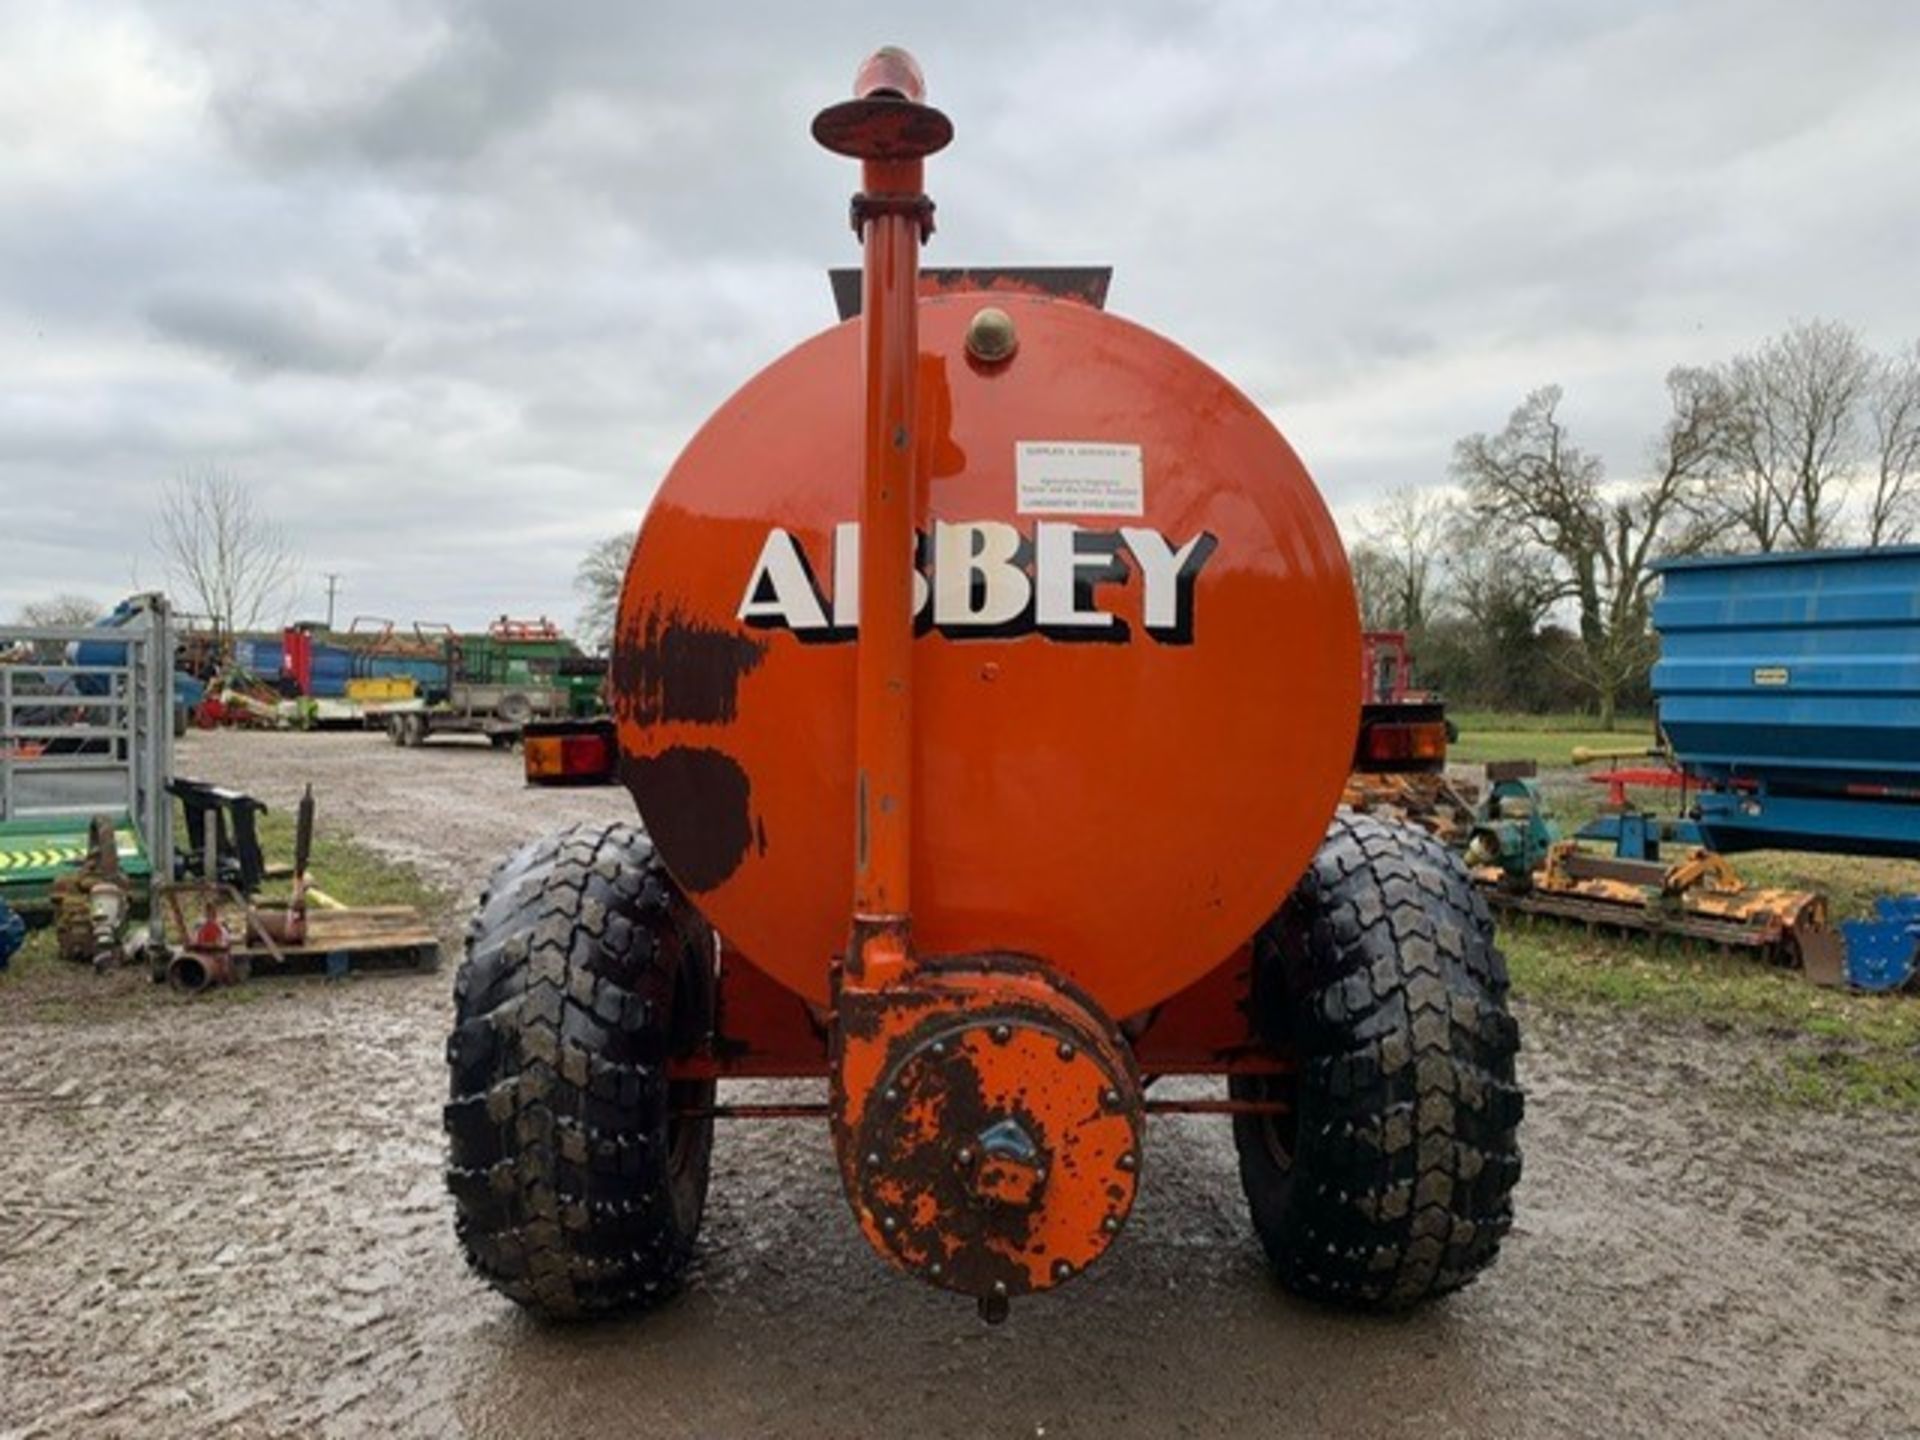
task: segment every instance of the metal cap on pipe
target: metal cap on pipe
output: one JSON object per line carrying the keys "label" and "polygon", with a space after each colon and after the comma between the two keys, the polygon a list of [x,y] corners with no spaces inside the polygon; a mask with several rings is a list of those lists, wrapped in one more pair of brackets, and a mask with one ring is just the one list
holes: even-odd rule
{"label": "metal cap on pipe", "polygon": [[855,77],[855,98],[822,109],[812,123],[812,134],[818,143],[836,153],[867,161],[902,161],[919,159],[945,148],[953,138],[953,124],[941,111],[924,103],[926,86],[922,70],[910,54],[896,47],[884,47],[864,61]]}

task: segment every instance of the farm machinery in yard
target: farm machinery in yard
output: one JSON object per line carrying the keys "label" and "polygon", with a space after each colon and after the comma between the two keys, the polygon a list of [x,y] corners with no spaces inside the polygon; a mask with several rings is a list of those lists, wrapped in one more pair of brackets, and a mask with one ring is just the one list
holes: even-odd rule
{"label": "farm machinery in yard", "polygon": [[1531,917],[1549,917],[1603,930],[1633,932],[1752,952],[1777,963],[1804,966],[1811,977],[1835,984],[1840,979],[1840,939],[1828,926],[1826,899],[1812,891],[1748,885],[1722,854],[1695,846],[1668,858],[1600,853],[1581,842],[1594,837],[1586,830],[1564,839],[1535,783],[1533,762],[1498,762],[1487,765],[1487,782],[1466,842],[1466,862],[1496,911]]}
{"label": "farm machinery in yard", "polygon": [[[1201,1113],[1231,1121],[1254,1227],[1282,1281],[1305,1295],[1377,1309],[1405,1306],[1464,1285],[1496,1257],[1518,1172],[1515,1031],[1488,913],[1456,856],[1424,833],[1335,810],[1357,741],[1360,643],[1352,585],[1338,533],[1300,462],[1256,406],[1186,351],[1028,273],[976,271],[958,285],[919,272],[919,249],[934,227],[922,166],[953,134],[905,53],[883,49],[812,126],[817,141],[863,167],[850,215],[864,255],[860,314],[806,341],[748,382],[690,441],[647,513],[624,585],[610,676],[620,772],[645,823],[578,827],[522,849],[491,877],[456,981],[446,1125],[459,1240],[475,1270],[516,1302],[553,1315],[594,1314],[649,1304],[670,1292],[696,1241],[716,1121],[824,1119],[848,1202],[864,1238],[887,1263],[1004,1319],[1011,1301],[1073,1281],[1117,1241],[1154,1166],[1148,1116]],[[717,1082],[771,1076],[825,1081],[819,1100],[730,1103]],[[1225,1078],[1225,1096],[1167,1097],[1157,1083],[1183,1074]]]}
{"label": "farm machinery in yard", "polygon": [[[1920,546],[1890,548],[1704,558],[1668,562],[1653,616],[1662,651],[1652,675],[1663,746],[1575,758],[1664,762],[1621,766],[1589,777],[1610,789],[1605,811],[1568,840],[1541,830],[1546,808],[1526,775],[1489,770],[1490,787],[1468,854],[1496,903],[1523,911],[1752,949],[1805,969],[1810,979],[1871,990],[1903,989],[1920,976],[1920,897],[1881,896],[1871,916],[1829,924],[1826,898],[1809,891],[1749,886],[1728,857],[1755,851],[1819,853],[1920,860]],[[1631,791],[1674,793],[1676,813],[1662,816],[1632,802]]]}
{"label": "farm machinery in yard", "polygon": [[1448,744],[1458,736],[1438,693],[1413,688],[1411,655],[1404,631],[1368,631],[1362,633],[1362,704],[1354,760],[1341,800],[1347,808],[1423,828],[1451,845],[1464,845],[1474,819],[1474,796],[1447,775]]}

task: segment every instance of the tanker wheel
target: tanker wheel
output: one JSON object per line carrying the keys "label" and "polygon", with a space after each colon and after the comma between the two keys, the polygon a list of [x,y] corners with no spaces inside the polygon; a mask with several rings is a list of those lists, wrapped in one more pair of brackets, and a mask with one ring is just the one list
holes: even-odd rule
{"label": "tanker wheel", "polygon": [[714,935],[668,878],[644,832],[632,825],[577,826],[521,849],[496,871],[472,924],[455,986],[455,1027],[448,1045],[452,1097],[444,1111],[458,1236],[471,1266],[501,1293],[544,1316],[580,1317],[648,1306],[669,1295],[689,1258],[705,1205],[713,1119],[674,1117],[713,1105],[714,1082],[668,1082],[667,1056],[695,1045],[711,1028],[714,998]]}
{"label": "tanker wheel", "polygon": [[1523,1106],[1514,1071],[1519,1032],[1507,1008],[1507,976],[1487,908],[1456,856],[1424,832],[1342,810],[1294,894],[1255,939],[1254,1005],[1263,1033],[1298,1059],[1293,1075],[1234,1077],[1234,1098],[1289,1101],[1289,1114],[1236,1116],[1234,1128],[1241,1173],[1256,1230],[1281,1283],[1303,1296],[1365,1309],[1396,1310],[1458,1288],[1491,1263],[1512,1219],[1511,1192],[1521,1172],[1516,1132]]}

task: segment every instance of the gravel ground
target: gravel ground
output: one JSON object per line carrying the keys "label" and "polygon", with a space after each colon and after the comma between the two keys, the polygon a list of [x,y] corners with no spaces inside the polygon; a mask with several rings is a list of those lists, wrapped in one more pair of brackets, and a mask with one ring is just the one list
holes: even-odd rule
{"label": "gravel ground", "polygon": [[[652,1317],[582,1328],[536,1324],[467,1276],[454,1244],[438,1168],[450,968],[436,976],[257,984],[249,1003],[156,1002],[94,1021],[34,1022],[0,1009],[0,1435],[946,1436],[1454,1435],[1920,1436],[1920,1128],[1908,1121],[1743,1109],[1738,1084],[1759,1040],[1526,1013],[1527,1161],[1518,1225],[1501,1264],[1454,1300],[1395,1321],[1334,1314],[1292,1301],[1270,1284],[1244,1214],[1227,1127],[1198,1118],[1154,1121],[1141,1206],[1113,1255],[1065,1291],[1019,1304],[1006,1326],[983,1328],[967,1305],[895,1277],[867,1252],[843,1207],[824,1135],[804,1121],[722,1129],[701,1259],[685,1295]],[[623,791],[525,791],[513,757],[453,743],[405,753],[367,736],[192,735],[179,767],[287,803],[312,779],[323,817],[470,899],[486,868],[515,842],[570,820],[628,813]]]}

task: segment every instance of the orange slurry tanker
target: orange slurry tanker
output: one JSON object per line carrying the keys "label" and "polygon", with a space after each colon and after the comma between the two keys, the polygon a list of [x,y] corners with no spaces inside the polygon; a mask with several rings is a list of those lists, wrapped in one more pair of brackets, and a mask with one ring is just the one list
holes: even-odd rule
{"label": "orange slurry tanker", "polygon": [[[814,138],[862,167],[851,219],[865,251],[857,316],[804,342],[749,381],[695,435],[652,503],[626,575],[611,675],[620,760],[643,824],[576,827],[506,860],[483,897],[457,982],[447,1126],[460,1241],[476,1270],[522,1305],[565,1316],[641,1307],[667,1295],[696,1245],[716,1120],[825,1118],[853,1217],[885,1261],[1002,1319],[1011,1300],[1072,1281],[1116,1243],[1154,1166],[1150,1114],[1211,1114],[1231,1122],[1254,1227],[1282,1281],[1302,1293],[1356,1306],[1395,1308],[1459,1287],[1494,1259],[1518,1173],[1515,1032],[1488,914],[1456,857],[1422,834],[1335,809],[1356,747],[1361,640],[1344,548],[1303,464],[1256,406],[1190,353],[1034,272],[920,273],[919,251],[934,229],[922,164],[953,137],[910,56],[890,48],[860,68],[854,96],[817,116]],[[779,1104],[722,1103],[718,1081],[772,1076],[825,1080],[824,1097]],[[1161,1081],[1225,1076],[1225,1098],[1165,1097]]]}

